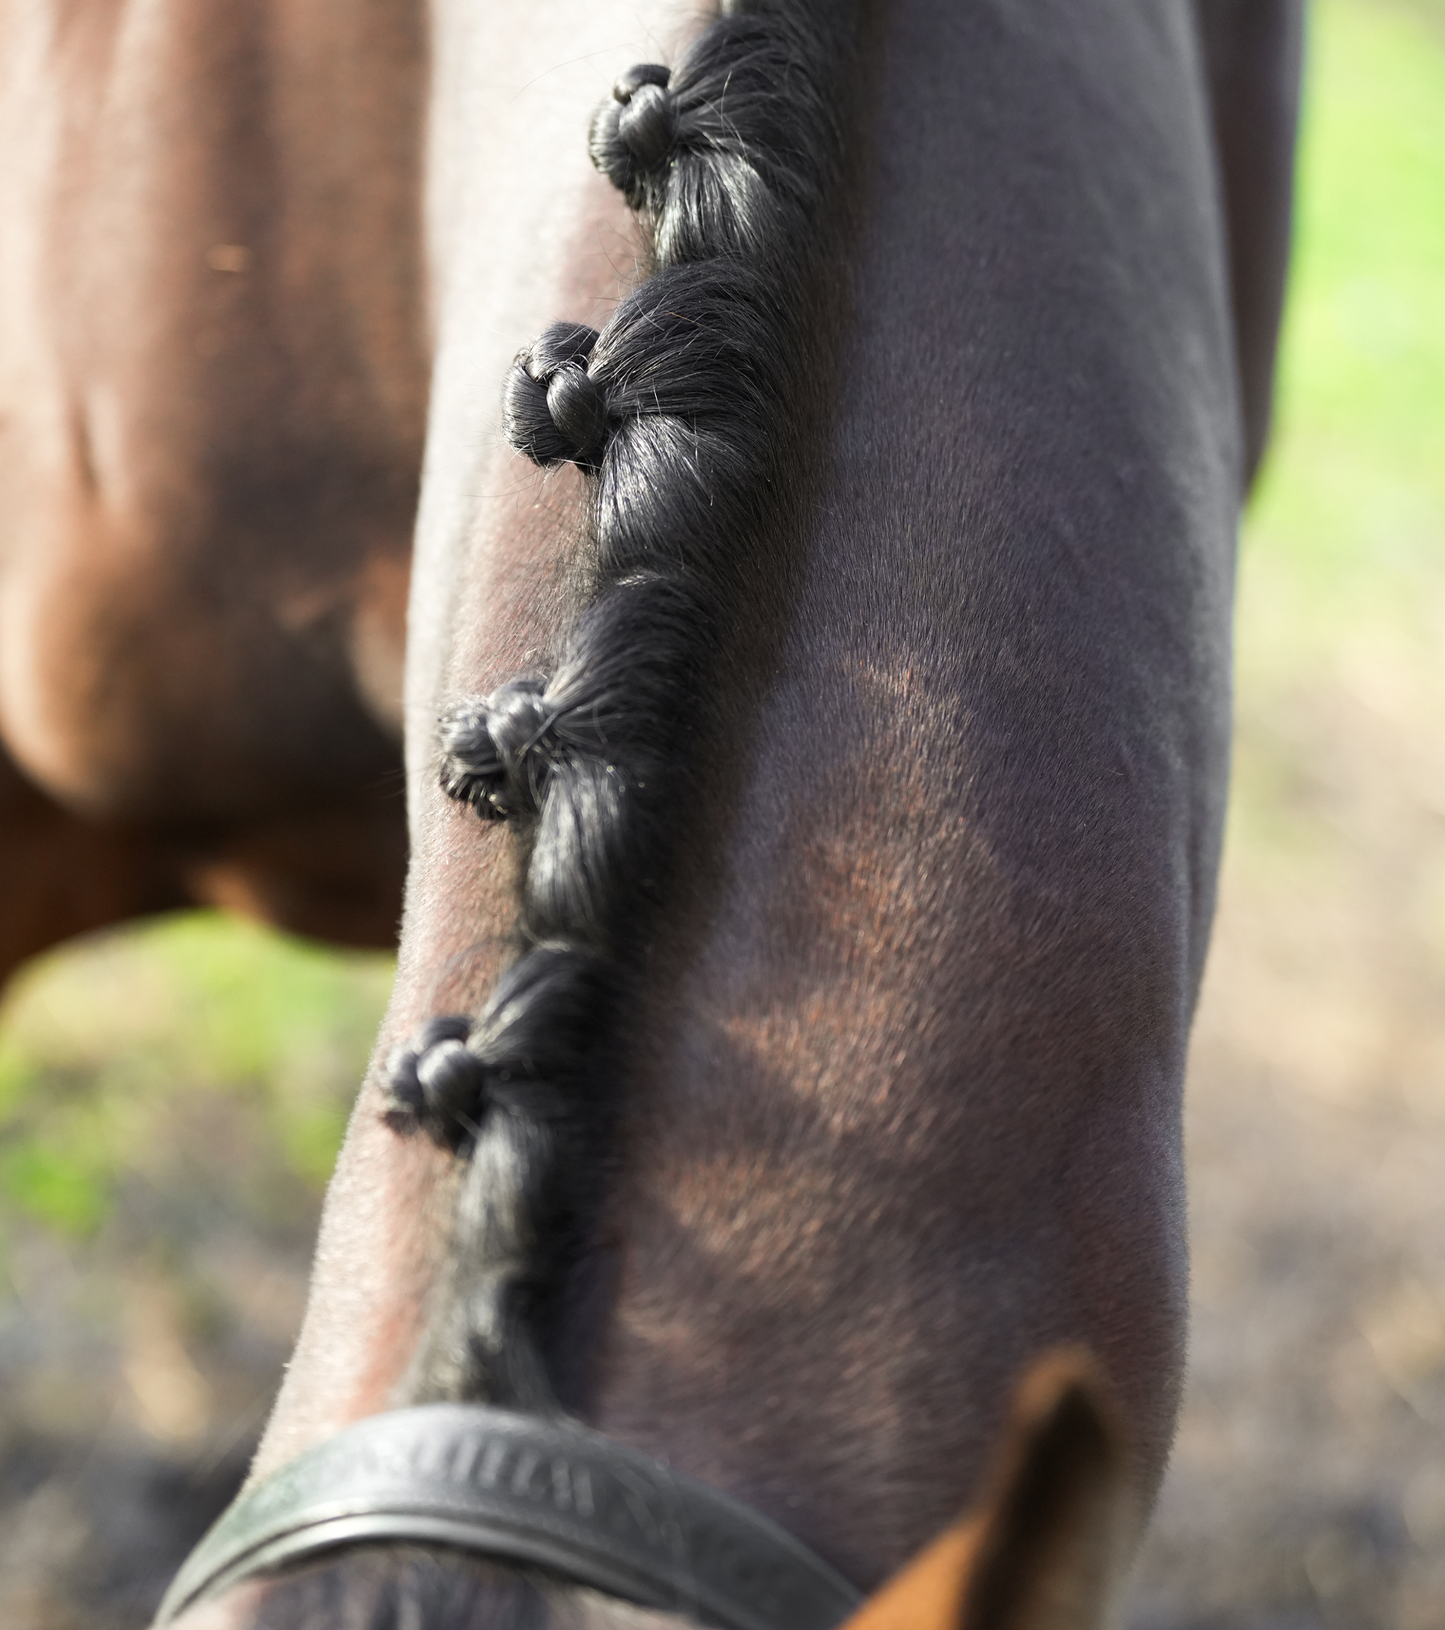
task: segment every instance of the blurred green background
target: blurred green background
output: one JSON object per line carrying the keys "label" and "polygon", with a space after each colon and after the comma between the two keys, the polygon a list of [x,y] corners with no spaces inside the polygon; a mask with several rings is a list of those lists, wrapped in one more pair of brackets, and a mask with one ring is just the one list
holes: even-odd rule
{"label": "blurred green background", "polygon": [[1252,1008],[1252,1043],[1303,1078],[1361,1085],[1393,1050],[1398,1090],[1439,1097],[1445,1089],[1445,849],[1441,842],[1445,809],[1445,138],[1445,4],[1440,0],[1319,0],[1311,9],[1297,199],[1295,256],[1283,339],[1274,443],[1243,525],[1238,593],[1236,739],[1218,963],[1244,919],[1272,919],[1271,977],[1233,999]]}
{"label": "blurred green background", "polygon": [[293,1214],[327,1180],[390,988],[394,958],[339,953],[215,913],[192,913],[113,932],[61,950],[21,973],[7,997],[0,1039],[0,1194],[5,1242],[39,1226],[79,1246],[104,1229],[128,1189],[143,1183],[155,1197],[195,1188],[211,1199],[219,1183],[259,1226]]}
{"label": "blurred green background", "polygon": [[[1445,1624],[1445,1469],[1445,1392],[1445,1218],[1430,1183],[1445,1194],[1445,408],[1445,0],[1317,0],[1311,16],[1294,262],[1272,450],[1244,526],[1239,584],[1237,746],[1219,924],[1192,1067],[1190,1120],[1196,1291],[1195,1368],[1176,1467],[1138,1590],[1137,1626],[1430,1628]],[[103,936],[42,959],[13,982],[0,1009],[0,1258],[11,1293],[0,1321],[0,1431],[16,1466],[33,1443],[87,1442],[86,1454],[210,1475],[256,1432],[299,1316],[316,1207],[391,983],[389,959],[335,954],[216,916],[186,916]],[[75,1585],[104,1521],[32,1453],[37,1470],[2,1490],[20,1525],[0,1546],[0,1614],[16,1626],[89,1625],[77,1596],[110,1590],[108,1624],[143,1614],[114,1580]]]}

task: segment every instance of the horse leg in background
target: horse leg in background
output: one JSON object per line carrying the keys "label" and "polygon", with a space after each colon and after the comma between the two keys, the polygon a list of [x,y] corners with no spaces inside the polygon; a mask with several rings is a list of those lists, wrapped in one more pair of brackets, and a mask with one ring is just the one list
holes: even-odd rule
{"label": "horse leg in background", "polygon": [[188,901],[173,868],[149,840],[111,825],[92,823],[61,808],[29,782],[0,750],[0,901],[0,985],[25,960],[66,938],[131,918],[180,906]]}
{"label": "horse leg in background", "polygon": [[217,907],[336,945],[387,950],[394,944],[406,850],[395,783],[362,790],[345,804],[244,826],[236,833],[212,830],[189,835],[88,818],[48,798],[0,749],[0,897],[6,905],[0,924],[0,987],[25,961],[69,938],[141,917],[189,907]]}
{"label": "horse leg in background", "polygon": [[1246,490],[1258,470],[1268,440],[1275,362],[1289,251],[1292,189],[1303,37],[1303,0],[1196,0],[1225,209],[1237,361],[1244,426],[1244,471]]}
{"label": "horse leg in background", "polygon": [[52,0],[0,0],[0,516],[0,738],[22,776],[61,813],[47,827],[34,796],[15,790],[27,813],[11,822],[11,865],[40,871],[58,836],[132,857],[136,883],[96,889],[78,917],[35,888],[25,950],[159,902],[225,903],[298,931],[355,943],[394,944],[406,854],[400,748],[405,608],[428,374],[418,180],[423,63],[422,20],[409,0],[299,7],[282,0],[243,0],[218,8],[108,0],[78,8]]}

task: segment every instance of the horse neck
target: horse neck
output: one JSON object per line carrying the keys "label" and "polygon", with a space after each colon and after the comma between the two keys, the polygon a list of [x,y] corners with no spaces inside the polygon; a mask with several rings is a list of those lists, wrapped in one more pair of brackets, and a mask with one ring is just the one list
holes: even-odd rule
{"label": "horse neck", "polygon": [[1173,1431],[1184,1296],[1177,1111],[1185,1043],[1212,905],[1223,785],[1236,446],[1221,254],[1187,13],[1117,7],[1107,26],[1071,7],[942,8],[920,2],[892,8],[873,67],[854,307],[827,467],[778,671],[758,712],[702,928],[683,924],[640,1030],[649,1040],[635,1080],[637,1147],[614,1203],[627,1242],[596,1408],[599,1423],[768,1508],[825,1553],[878,1572],[956,1512],[992,1438],[1010,1381],[1042,1345],[1081,1338],[1103,1356],[1132,1417],[1146,1501]]}
{"label": "horse neck", "polygon": [[[587,1410],[598,1426],[755,1502],[867,1585],[949,1518],[974,1482],[1010,1377],[1028,1352],[1073,1337],[1100,1352],[1134,1425],[1142,1500],[1159,1475],[1177,1401],[1184,1280],[1177,1113],[1184,1044],[1212,901],[1225,741],[1227,619],[1237,453],[1220,237],[1188,8],[991,4],[901,0],[874,17],[852,168],[851,317],[833,336],[835,392],[772,673],[722,725],[730,812],[685,836],[675,911],[660,918],[632,1031],[620,1164],[602,1231],[604,1317],[590,1320]],[[521,27],[442,2],[434,12],[439,81],[433,143],[438,354],[408,663],[414,859],[398,989],[378,1054],[435,1011],[477,1009],[503,963],[515,906],[512,851],[433,789],[436,708],[460,691],[483,692],[547,650],[567,613],[581,479],[525,470],[498,444],[493,389],[516,345],[555,318],[591,319],[633,274],[635,229],[616,195],[587,168],[580,128],[597,87],[653,46],[605,7],[558,7]],[[390,1134],[364,1095],[332,1197],[308,1326],[261,1465],[398,1396],[426,1289],[444,1269],[448,1157]],[[660,8],[647,36],[667,38],[674,20]]]}

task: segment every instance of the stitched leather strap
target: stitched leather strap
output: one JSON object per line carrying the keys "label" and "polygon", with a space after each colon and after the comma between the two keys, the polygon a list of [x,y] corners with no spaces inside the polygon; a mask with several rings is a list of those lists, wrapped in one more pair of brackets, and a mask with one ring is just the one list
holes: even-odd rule
{"label": "stitched leather strap", "polygon": [[833,1630],[862,1599],[854,1588],[791,1535],[743,1503],[571,1422],[546,1420],[478,1406],[436,1403],[370,1417],[316,1446],[237,1498],[191,1554],[163,1601],[156,1623],[162,1627],[195,1603],[244,1580],[352,1543],[399,1541],[450,1545],[496,1559],[530,1564],[635,1604],[685,1615],[719,1630]]}

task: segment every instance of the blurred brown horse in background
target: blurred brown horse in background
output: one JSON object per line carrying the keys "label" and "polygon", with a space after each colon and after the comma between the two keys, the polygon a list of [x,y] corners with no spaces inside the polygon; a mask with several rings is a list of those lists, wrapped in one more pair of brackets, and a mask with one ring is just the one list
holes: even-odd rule
{"label": "blurred brown horse in background", "polygon": [[187,902],[230,905],[298,932],[360,945],[394,944],[407,847],[400,767],[400,697],[406,597],[428,383],[427,323],[418,229],[425,19],[410,5],[3,3],[0,23],[0,747],[0,975],[66,935]]}
{"label": "blurred brown horse in background", "polygon": [[[679,857],[622,885],[595,1048],[615,1103],[535,1314],[542,1389],[608,1434],[746,1498],[870,1590],[978,1494],[1017,1378],[1045,1349],[1076,1342],[1094,1354],[1123,1423],[1108,1477],[1136,1534],[1166,1461],[1182,1367],[1186,1280],[1178,1115],[1185,1043],[1209,928],[1227,759],[1229,608],[1236,506],[1263,445],[1285,255],[1299,29],[1294,4],[902,0],[804,15],[835,60],[818,107],[837,137],[792,264],[765,243],[744,300],[788,307],[795,398],[768,407],[755,469],[771,472],[716,601],[720,634],[669,810]],[[401,847],[394,791],[403,595],[425,424],[426,463],[406,645],[411,870],[396,997],[358,1111],[332,1188],[306,1327],[257,1466],[258,1479],[356,1419],[424,1398],[535,1399],[504,1358],[521,1314],[485,1354],[476,1314],[507,1275],[470,1251],[486,1130],[426,1123],[453,1065],[496,1086],[509,968],[572,938],[531,927],[549,792],[522,822],[452,735],[448,798],[437,784],[437,716],[537,671],[537,744],[562,651],[607,578],[594,509],[621,413],[581,352],[528,362],[528,378],[576,386],[558,475],[521,466],[502,438],[495,390],[518,346],[555,319],[598,327],[668,260],[668,201],[641,175],[599,177],[579,135],[600,88],[639,57],[674,56],[701,25],[661,3],[642,12],[560,3],[524,20],[457,0],[196,6],[5,4],[0,29],[6,84],[0,715],[8,750],[4,846],[19,900],[10,961],[77,929],[189,899],[221,900],[306,932],[377,943],[394,919]],[[381,1547],[197,1609],[196,1623],[469,1623],[581,1610],[461,1555]],[[1102,1609],[1069,1500],[1027,1502],[1033,1443],[1069,1486],[1100,1491],[1048,1434],[1073,1383],[1017,1417],[985,1526],[1036,1515],[1067,1609],[1010,1596],[977,1623],[1092,1624]]]}

